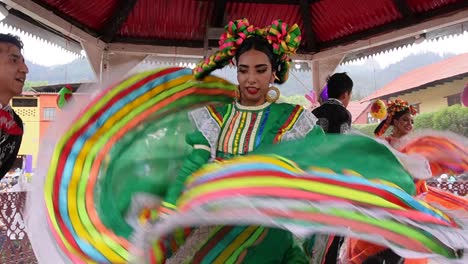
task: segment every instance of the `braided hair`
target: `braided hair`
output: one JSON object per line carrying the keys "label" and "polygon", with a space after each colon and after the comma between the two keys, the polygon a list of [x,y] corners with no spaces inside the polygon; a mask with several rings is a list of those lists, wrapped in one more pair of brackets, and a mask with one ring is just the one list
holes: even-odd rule
{"label": "braided hair", "polygon": [[219,41],[219,50],[209,57],[199,63],[193,71],[196,78],[201,79],[208,75],[215,70],[222,68],[232,62],[233,59],[238,60],[241,54],[251,49],[255,49],[266,54],[269,59],[276,74],[275,82],[280,84],[285,82],[288,78],[291,60],[289,56],[295,53],[300,44],[301,36],[300,30],[297,24],[290,26],[280,20],[276,20],[269,26],[265,28],[256,28],[249,23],[247,19],[242,19],[229,22],[225,27],[225,31],[222,35]]}

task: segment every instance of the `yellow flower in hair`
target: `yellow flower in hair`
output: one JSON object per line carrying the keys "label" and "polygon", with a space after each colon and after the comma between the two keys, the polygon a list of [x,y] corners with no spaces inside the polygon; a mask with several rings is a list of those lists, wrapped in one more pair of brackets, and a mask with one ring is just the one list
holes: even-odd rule
{"label": "yellow flower in hair", "polygon": [[371,106],[371,116],[377,119],[383,119],[385,118],[387,114],[387,110],[385,104],[382,100],[379,99],[375,101],[374,102]]}

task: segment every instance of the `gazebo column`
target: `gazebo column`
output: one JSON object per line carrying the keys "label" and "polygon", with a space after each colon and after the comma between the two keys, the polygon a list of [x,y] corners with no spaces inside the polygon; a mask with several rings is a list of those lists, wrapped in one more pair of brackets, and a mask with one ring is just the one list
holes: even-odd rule
{"label": "gazebo column", "polygon": [[86,54],[86,57],[91,66],[92,69],[95,75],[97,81],[100,82],[102,79],[102,60],[104,52],[104,49],[99,47],[96,45],[92,45],[92,43],[83,41],[82,40],[81,45]]}
{"label": "gazebo column", "polygon": [[105,49],[103,55],[102,60],[103,76],[101,81],[109,80],[114,81],[118,79],[121,79],[128,75],[129,72],[144,60],[149,55],[141,54],[117,53],[108,51],[108,49]]}
{"label": "gazebo column", "polygon": [[108,80],[112,81],[113,80],[120,79],[124,76],[145,59],[148,55],[140,54],[123,53],[113,52],[109,51],[108,47],[102,48],[95,45],[90,45],[89,42],[82,42],[81,44],[85,53],[86,51],[87,58],[95,74],[97,81],[101,83],[105,82]]}
{"label": "gazebo column", "polygon": [[337,67],[341,63],[345,56],[344,54],[336,54],[338,55],[331,56],[321,60],[314,60],[309,62],[309,66],[312,70],[312,76],[313,88],[317,95],[318,98],[325,84],[328,77],[333,74]]}

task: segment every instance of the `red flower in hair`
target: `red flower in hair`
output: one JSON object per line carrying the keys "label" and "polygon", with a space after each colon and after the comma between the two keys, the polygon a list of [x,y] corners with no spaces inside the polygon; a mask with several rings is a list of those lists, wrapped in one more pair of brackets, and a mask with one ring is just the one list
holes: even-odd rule
{"label": "red flower in hair", "polygon": [[371,108],[372,113],[373,112],[377,112],[380,111],[381,107],[379,104],[373,104]]}
{"label": "red flower in hair", "polygon": [[396,99],[393,101],[389,102],[387,109],[389,115],[393,116],[395,113],[408,110],[410,111],[411,115],[415,115],[418,113],[417,112],[413,105],[409,105],[409,103],[401,99]]}

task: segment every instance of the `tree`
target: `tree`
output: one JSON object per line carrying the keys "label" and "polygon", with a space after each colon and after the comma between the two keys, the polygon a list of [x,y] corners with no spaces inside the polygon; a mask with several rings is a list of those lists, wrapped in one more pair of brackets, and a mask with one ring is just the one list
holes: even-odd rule
{"label": "tree", "polygon": [[30,81],[26,80],[23,89],[25,91],[30,91],[32,87],[43,86],[48,85],[48,81]]}
{"label": "tree", "polygon": [[302,95],[296,95],[294,96],[280,96],[280,97],[278,101],[280,103],[285,102],[283,103],[295,104],[300,105],[306,107],[308,107],[312,104]]}
{"label": "tree", "polygon": [[434,113],[433,120],[434,124],[434,128],[438,130],[448,130],[468,137],[468,108],[462,106],[457,104],[446,108],[438,112]]}
{"label": "tree", "polygon": [[414,128],[417,129],[429,129],[434,128],[434,120],[433,122],[434,113],[432,112],[428,113],[424,113],[417,115],[414,121],[415,121]]}
{"label": "tree", "polygon": [[379,123],[374,123],[376,124],[359,125],[353,125],[353,128],[358,130],[363,133],[369,136],[374,136],[374,131],[378,124]]}

